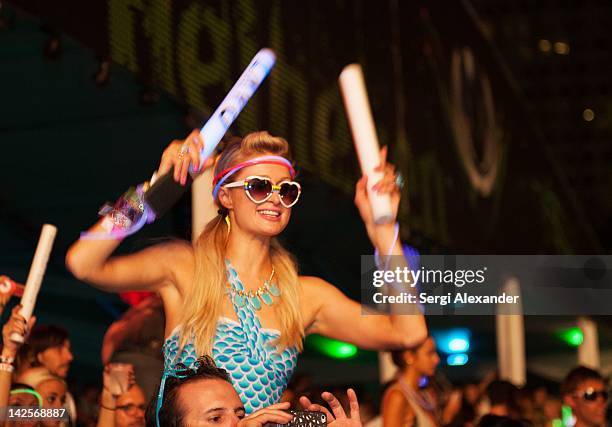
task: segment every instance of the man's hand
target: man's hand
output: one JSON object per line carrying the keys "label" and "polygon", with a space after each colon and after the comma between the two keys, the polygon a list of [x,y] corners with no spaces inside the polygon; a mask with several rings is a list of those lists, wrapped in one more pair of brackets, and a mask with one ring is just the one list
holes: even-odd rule
{"label": "man's hand", "polygon": [[324,406],[312,403],[305,395],[300,398],[300,403],[307,411],[317,411],[325,413],[327,419],[328,427],[363,427],[360,418],[359,406],[356,394],[353,389],[347,389],[347,395],[349,400],[350,410],[350,417],[347,416],[342,406],[335,396],[331,393],[327,392],[322,393],[322,398],[327,402],[333,413],[333,414]]}
{"label": "man's hand", "polygon": [[285,410],[289,409],[290,403],[288,402],[281,403],[278,403],[256,411],[238,422],[237,427],[262,427],[268,423],[285,424],[289,423],[293,418],[292,414],[285,412]]}

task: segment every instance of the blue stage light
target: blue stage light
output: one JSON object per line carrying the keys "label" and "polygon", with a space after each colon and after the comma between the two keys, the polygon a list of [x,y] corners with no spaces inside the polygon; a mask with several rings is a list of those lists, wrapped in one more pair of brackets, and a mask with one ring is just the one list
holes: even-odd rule
{"label": "blue stage light", "polygon": [[437,346],[440,351],[447,354],[464,353],[468,351],[470,347],[470,330],[466,328],[452,328],[452,329],[433,331],[432,334]]}
{"label": "blue stage light", "polygon": [[458,353],[458,352],[462,353],[467,351],[469,348],[469,344],[470,346],[469,340],[468,340],[464,338],[453,338],[448,342],[448,346],[449,350],[453,353]]}
{"label": "blue stage light", "polygon": [[456,354],[452,354],[447,357],[447,364],[450,366],[462,366],[466,364],[468,362],[469,358],[467,354],[463,353],[458,353]]}

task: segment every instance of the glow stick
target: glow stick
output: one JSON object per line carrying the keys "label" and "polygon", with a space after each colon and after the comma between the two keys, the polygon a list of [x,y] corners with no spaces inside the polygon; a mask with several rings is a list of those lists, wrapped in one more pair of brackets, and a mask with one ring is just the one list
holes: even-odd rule
{"label": "glow stick", "polygon": [[[202,136],[204,145],[200,153],[200,166],[212,153],[226,132],[273,67],[276,59],[274,52],[268,48],[263,48],[257,53],[233,87],[200,131]],[[190,166],[190,172],[195,172]]]}
{"label": "glow stick", "polygon": [[[200,131],[204,146],[200,153],[200,164],[197,169],[201,167],[202,163],[210,156],[226,132],[273,67],[276,59],[274,52],[270,49],[264,48],[259,51],[227,95]],[[172,206],[177,202],[185,191],[185,187],[174,181],[172,171],[161,177],[154,176],[151,180],[151,186],[145,194],[145,201],[156,217],[160,217]],[[194,165],[190,165],[189,171],[192,175],[196,169]]]}
{"label": "glow stick", "polygon": [[384,172],[374,170],[380,163],[380,153],[379,144],[371,112],[361,66],[357,64],[352,64],[345,67],[341,73],[339,79],[341,90],[362,172],[368,179],[368,186],[367,191],[372,210],[375,223],[379,224],[393,221],[391,201],[389,194],[379,194],[370,189],[383,178]]}
{"label": "glow stick", "polygon": [[[22,308],[20,310],[20,314],[24,317],[27,323],[31,317],[46,268],[57,231],[55,226],[48,224],[44,224],[41,233],[26,283],[21,301]],[[12,341],[19,343],[24,343],[24,337],[14,331],[10,337]]]}

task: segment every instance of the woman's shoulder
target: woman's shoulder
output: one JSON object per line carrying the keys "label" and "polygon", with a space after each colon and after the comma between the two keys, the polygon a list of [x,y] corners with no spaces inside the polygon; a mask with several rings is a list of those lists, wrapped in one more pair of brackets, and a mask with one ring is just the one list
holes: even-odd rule
{"label": "woman's shoulder", "polygon": [[407,403],[408,401],[406,396],[402,388],[397,382],[393,382],[393,383],[389,385],[386,389],[383,394],[382,401],[384,405],[385,401],[387,404],[392,403]]}
{"label": "woman's shoulder", "polygon": [[399,396],[404,397],[404,394],[400,385],[395,381],[394,381],[385,388],[383,395],[383,399],[387,397],[395,396]]}
{"label": "woman's shoulder", "polygon": [[394,411],[401,408],[404,414],[405,415],[413,412],[407,400],[405,395],[400,386],[396,382],[388,387],[385,391],[383,395],[382,402],[382,410]]}
{"label": "woman's shoulder", "polygon": [[310,290],[314,292],[319,292],[323,291],[339,292],[337,288],[332,284],[321,278],[314,276],[299,276],[299,280],[300,284],[305,291]]}

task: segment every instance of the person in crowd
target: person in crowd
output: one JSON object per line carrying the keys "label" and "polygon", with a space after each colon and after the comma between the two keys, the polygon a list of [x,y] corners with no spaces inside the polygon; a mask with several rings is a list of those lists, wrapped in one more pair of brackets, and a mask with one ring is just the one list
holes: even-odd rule
{"label": "person in crowd", "polygon": [[[56,409],[60,410],[65,409],[67,388],[67,385],[63,378],[57,376],[48,371],[46,367],[34,367],[27,370],[20,374],[17,381],[32,387],[35,391],[39,393],[42,398],[42,409]],[[48,418],[50,419],[43,419],[40,423],[41,427],[55,427],[68,425],[68,423],[59,419]]]}
{"label": "person in crowd", "polygon": [[536,422],[536,408],[535,404],[532,390],[526,387],[523,387],[517,390],[515,398],[518,409],[518,419],[527,420],[532,423]]}
{"label": "person in crowd", "polygon": [[603,427],[606,423],[606,409],[608,398],[607,383],[598,371],[583,366],[579,366],[571,370],[566,376],[561,386],[561,392],[564,403],[570,407],[575,418],[575,422],[574,427]]}
{"label": "person in crowd", "polygon": [[[76,277],[107,291],[120,292],[130,290],[158,292],[162,299],[166,316],[164,353],[166,370],[179,363],[190,367],[200,355],[211,355],[219,365],[229,371],[248,413],[278,402],[295,367],[305,334],[316,333],[349,342],[368,349],[399,349],[411,347],[427,336],[425,321],[416,304],[400,315],[362,316],[360,304],[348,298],[330,283],[315,277],[298,276],[297,264],[276,238],[287,226],[293,209],[302,192],[290,160],[288,141],[265,132],[255,132],[228,142],[214,165],[213,196],[219,208],[219,215],[209,222],[193,246],[179,241],[162,243],[130,255],[111,257],[131,221],[122,220],[135,213],[130,202],[138,192],[130,192],[115,205],[108,215],[91,229],[89,233],[115,233],[116,239],[80,239],[67,251],[66,264]],[[399,255],[390,262],[389,269],[406,266],[397,228],[393,223],[375,224],[368,197],[368,190],[391,196],[394,218],[397,213],[400,196],[398,180],[393,166],[386,162],[386,149],[382,149],[379,170],[384,176],[379,182],[368,182],[365,176],[357,183],[355,201],[371,241],[382,255]],[[174,141],[165,151],[158,171],[160,175],[174,171],[174,179],[185,184],[188,168],[200,169],[199,153],[203,146],[202,138],[195,130],[186,141]],[[407,292],[416,292],[408,285]]]}
{"label": "person in crowd", "polygon": [[517,399],[518,388],[508,381],[502,380],[495,380],[490,383],[487,389],[487,395],[490,407],[489,412],[490,415],[515,418],[516,419],[520,418],[519,409],[516,397]]}
{"label": "person in crowd", "polygon": [[562,420],[562,405],[561,400],[557,398],[552,396],[548,396],[543,406],[542,413],[543,413],[544,427],[554,427],[554,422]]}
{"label": "person in crowd", "polygon": [[423,427],[432,426],[441,426],[449,422],[459,408],[461,395],[453,393],[449,399],[447,407],[443,408],[439,401],[439,397],[429,385],[429,380],[435,373],[436,368],[440,361],[433,338],[428,337],[423,343],[408,350],[392,352],[393,361],[399,370],[396,380],[386,389],[382,401],[382,408],[383,426],[388,427],[401,427],[417,425]]}
{"label": "person in crowd", "polygon": [[138,384],[145,394],[145,400],[150,400],[153,396],[161,378],[163,367],[162,345],[164,340],[164,327],[165,321],[161,297],[155,293],[145,298],[129,309],[116,321],[111,324],[105,334],[102,346],[102,362],[105,366],[110,363],[127,363],[133,365]]}
{"label": "person in crowd", "polygon": [[[31,368],[39,367],[43,367],[50,373],[66,381],[73,358],[68,331],[60,326],[52,325],[36,325],[32,330],[27,343],[21,349],[22,354],[20,360],[24,363],[19,366],[18,375],[20,376]],[[66,391],[66,405],[72,424],[75,424],[77,415],[76,404],[72,395],[69,391]]]}
{"label": "person in crowd", "polygon": [[28,341],[28,345],[23,347],[27,350],[28,368],[42,366],[46,368],[50,373],[64,379],[67,377],[73,357],[68,332],[64,329],[58,326],[52,325],[38,325],[33,328]]}
{"label": "person in crowd", "polygon": [[[228,372],[217,367],[209,356],[198,359],[193,365],[193,369],[179,367],[170,375],[166,374],[162,380],[158,398],[151,401],[146,414],[146,425],[152,427],[185,427],[189,426],[246,427],[262,427],[269,423],[286,424],[295,417],[286,411],[290,407],[289,402],[274,404],[247,415],[245,407],[233,386]],[[331,411],[321,405],[313,403],[305,396],[300,399],[301,405],[309,411],[323,412],[327,417],[328,427],[361,427],[357,397],[353,390],[349,390],[350,413],[348,417],[339,402],[331,393],[323,393],[322,398],[330,404]]]}
{"label": "person in crowd", "polygon": [[[21,306],[17,305],[12,309],[11,316],[2,329],[3,346],[0,358],[0,408],[9,406],[17,408],[32,409],[41,408],[43,405],[42,398],[38,392],[32,387],[26,384],[13,382],[13,378],[15,359],[18,353],[21,344],[10,339],[11,333],[18,333],[27,339],[36,319],[33,315],[28,323],[19,313]],[[12,420],[6,420],[5,427],[35,427],[39,425],[38,421],[31,421],[16,419]]]}
{"label": "person in crowd", "polygon": [[134,376],[134,369],[131,365],[129,371],[125,373],[124,378],[113,374],[112,369],[112,365],[107,365],[104,370],[103,379],[103,389],[100,399],[100,414],[98,420],[97,427],[144,427],[145,423],[144,415],[146,408],[146,402],[144,394],[141,388],[137,383]]}
{"label": "person in crowd", "polygon": [[32,329],[36,321],[36,317],[33,315],[27,323],[25,319],[19,312],[22,306],[16,305],[12,310],[10,317],[2,329],[2,338],[3,342],[2,351],[0,355],[0,407],[6,407],[8,402],[15,369],[15,361],[22,343],[14,341],[10,338],[14,332],[22,336],[27,340]]}

